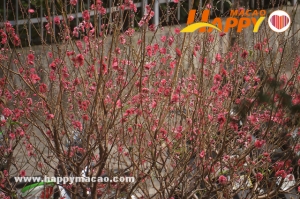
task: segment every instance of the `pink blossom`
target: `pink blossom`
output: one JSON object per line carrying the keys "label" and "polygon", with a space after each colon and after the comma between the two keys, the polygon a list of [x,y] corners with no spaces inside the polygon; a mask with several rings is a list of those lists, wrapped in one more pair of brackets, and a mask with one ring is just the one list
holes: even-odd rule
{"label": "pink blossom", "polygon": [[207,4],[206,7],[207,9],[211,9],[212,8],[211,4]]}
{"label": "pink blossom", "polygon": [[209,34],[208,38],[208,42],[212,43],[214,40],[214,36],[211,34]]}
{"label": "pink blossom", "polygon": [[33,9],[28,9],[28,13],[30,13],[30,14],[35,12],[35,10]]}
{"label": "pink blossom", "polygon": [[37,164],[39,168],[43,168],[43,163],[42,162],[38,162],[38,164]]}
{"label": "pink blossom", "polygon": [[47,117],[48,120],[54,119],[54,115],[52,114],[48,114]]}
{"label": "pink blossom", "polygon": [[219,36],[223,37],[224,35],[225,37],[226,33],[222,32],[218,34],[220,35]]}
{"label": "pink blossom", "polygon": [[255,77],[252,79],[256,82],[260,82],[260,78],[256,76],[257,77]]}
{"label": "pink blossom", "polygon": [[135,31],[133,28],[129,28],[129,29],[125,31],[125,34],[130,37],[134,35]]}
{"label": "pink blossom", "polygon": [[240,12],[246,9],[242,7],[239,7],[238,10],[238,12]]}
{"label": "pink blossom", "polygon": [[300,192],[300,186],[298,186],[298,192]]}
{"label": "pink blossom", "polygon": [[82,117],[83,120],[88,121],[89,120],[89,116],[86,114],[85,113]]}
{"label": "pink blossom", "polygon": [[166,48],[163,47],[159,49],[159,52],[162,54],[166,54]]}
{"label": "pink blossom", "polygon": [[148,26],[148,29],[153,32],[156,30],[156,26],[153,24],[152,24]]}
{"label": "pink blossom", "polygon": [[45,30],[46,29],[49,34],[50,32],[50,27],[51,23],[47,23],[45,26]]}
{"label": "pink blossom", "polygon": [[90,20],[90,15],[88,10],[85,10],[82,14],[83,19],[86,21]]}
{"label": "pink blossom", "polygon": [[27,98],[27,106],[31,106],[32,104],[32,98]]}
{"label": "pink blossom", "polygon": [[83,100],[85,101],[79,101],[79,108],[82,110],[86,111],[88,109],[89,105],[90,104],[88,100]]}
{"label": "pink blossom", "polygon": [[74,6],[76,6],[77,2],[77,0],[70,0],[70,4]]}
{"label": "pink blossom", "polygon": [[200,152],[199,157],[202,158],[205,156],[205,151],[204,150]]}
{"label": "pink blossom", "polygon": [[101,7],[97,10],[99,11],[101,15],[105,15],[106,13],[106,9],[103,7]]}
{"label": "pink blossom", "polygon": [[120,154],[123,150],[123,147],[121,146],[118,147],[118,151]]}
{"label": "pink blossom", "polygon": [[122,106],[121,100],[119,100],[121,99],[117,100],[116,105],[117,108],[121,108]]}
{"label": "pink blossom", "polygon": [[51,52],[46,53],[48,54],[49,58],[53,58],[53,53]]}
{"label": "pink blossom", "polygon": [[80,64],[79,65],[79,66],[83,66],[84,64],[84,56],[82,54],[78,54],[76,57],[76,63]]}
{"label": "pink blossom", "polygon": [[175,41],[173,40],[175,39],[171,36],[170,38],[169,36],[168,43],[170,47],[173,43]]}
{"label": "pink blossom", "polygon": [[226,120],[224,114],[220,114],[222,113],[218,114],[218,121],[220,125],[223,125],[224,124]]}
{"label": "pink blossom", "polygon": [[167,38],[165,37],[167,36],[163,36],[160,38],[161,42],[165,42]]}
{"label": "pink blossom", "polygon": [[220,62],[222,59],[221,55],[218,53],[217,53],[215,58],[216,60],[216,61]]}
{"label": "pink blossom", "polygon": [[192,123],[192,119],[191,118],[187,118],[186,121],[188,125],[191,125]]}
{"label": "pink blossom", "polygon": [[6,44],[7,42],[7,34],[3,31],[1,34],[2,39],[1,42],[2,44]]}
{"label": "pink blossom", "polygon": [[153,100],[151,104],[150,103],[150,108],[152,108],[152,109],[156,107],[157,106],[157,102]]}
{"label": "pink blossom", "polygon": [[227,178],[223,175],[219,176],[219,180],[218,178],[219,183],[224,185],[225,184],[227,183]]}
{"label": "pink blossom", "polygon": [[170,63],[170,68],[175,68],[176,64],[176,63],[177,62],[173,61],[171,62]]}
{"label": "pink blossom", "polygon": [[174,3],[179,3],[179,0],[173,0]]}
{"label": "pink blossom", "polygon": [[121,49],[117,47],[115,50],[116,54],[121,54]]}
{"label": "pink blossom", "polygon": [[181,57],[182,54],[180,49],[178,48],[175,49],[177,56]]}
{"label": "pink blossom", "polygon": [[182,138],[182,133],[176,133],[175,135],[175,139],[179,140],[180,139]]}
{"label": "pink blossom", "polygon": [[124,36],[122,34],[119,38],[119,40],[121,44],[125,44],[126,42],[126,40]]}
{"label": "pink blossom", "polygon": [[214,77],[214,83],[217,83],[221,81],[222,80],[222,76],[220,74],[216,74]]}
{"label": "pink blossom", "polygon": [[171,100],[172,103],[175,103],[179,101],[179,95],[177,94],[173,94]]}
{"label": "pink blossom", "polygon": [[74,20],[74,16],[72,15],[71,14],[68,18],[69,21],[73,21]]}
{"label": "pink blossom", "polygon": [[257,148],[261,148],[265,142],[264,140],[256,140],[254,144],[255,147]]}
{"label": "pink blossom", "polygon": [[138,23],[139,27],[142,27],[145,23],[145,22],[142,18]]}
{"label": "pink blossom", "polygon": [[255,50],[262,50],[262,45],[263,47],[262,43],[256,43],[254,47]]}
{"label": "pink blossom", "polygon": [[33,61],[35,57],[34,54],[31,53],[30,55],[29,53],[27,57],[28,61]]}
{"label": "pink blossom", "polygon": [[263,178],[263,173],[262,175],[259,171],[256,175],[256,179],[259,181],[261,181]]}
{"label": "pink blossom", "polygon": [[287,174],[284,170],[280,170],[276,172],[275,175],[276,177],[280,177],[284,178],[288,175]]}
{"label": "pink blossom", "polygon": [[36,74],[30,74],[30,78],[33,84],[34,84],[40,80],[40,77]]}
{"label": "pink blossom", "polygon": [[56,70],[57,65],[56,64],[54,61],[52,63],[51,62],[49,66],[52,70]]}
{"label": "pink blossom", "polygon": [[31,144],[27,144],[26,147],[27,150],[29,151],[33,149],[33,146]]}
{"label": "pink blossom", "polygon": [[267,53],[269,53],[270,49],[269,48],[265,48],[265,50],[263,50]]}
{"label": "pink blossom", "polygon": [[118,62],[117,58],[114,58],[112,65],[112,68],[116,70],[118,70]]}
{"label": "pink blossom", "polygon": [[80,121],[75,121],[71,124],[73,124],[74,128],[76,128],[80,130],[81,132],[82,130],[82,125]]}
{"label": "pink blossom", "polygon": [[57,15],[55,18],[54,16],[54,23],[57,25],[61,24],[60,23],[60,19]]}
{"label": "pink blossom", "polygon": [[28,61],[29,66],[30,65],[34,65],[34,62],[32,61]]}
{"label": "pink blossom", "polygon": [[248,51],[244,50],[241,55],[241,57],[245,59],[248,55]]}
{"label": "pink blossom", "polygon": [[9,136],[11,140],[14,140],[16,136],[15,133],[10,133]]}
{"label": "pink blossom", "polygon": [[294,149],[295,152],[299,152],[300,150],[300,144],[297,144]]}
{"label": "pink blossom", "polygon": [[258,122],[258,118],[255,116],[254,115],[250,115],[248,118],[248,119],[251,123],[252,124],[254,125],[255,124]]}
{"label": "pink blossom", "polygon": [[25,132],[24,131],[20,131],[19,134],[22,138],[25,134]]}
{"label": "pink blossom", "polygon": [[41,93],[46,93],[47,91],[47,85],[43,83],[41,85],[40,83],[39,90]]}
{"label": "pink blossom", "polygon": [[245,77],[244,75],[244,80],[247,82],[251,79],[250,76],[246,75]]}
{"label": "pink blossom", "polygon": [[15,46],[19,46],[21,44],[21,40],[20,39],[17,35],[13,35],[13,43]]}
{"label": "pink blossom", "polygon": [[295,96],[294,96],[292,100],[292,102],[295,106],[296,105],[300,103],[300,94]]}
{"label": "pink blossom", "polygon": [[7,117],[11,116],[13,112],[8,108],[4,108],[2,112],[2,114],[6,117]]}
{"label": "pink blossom", "polygon": [[21,170],[20,172],[20,176],[23,177],[27,174],[26,173],[25,170]]}

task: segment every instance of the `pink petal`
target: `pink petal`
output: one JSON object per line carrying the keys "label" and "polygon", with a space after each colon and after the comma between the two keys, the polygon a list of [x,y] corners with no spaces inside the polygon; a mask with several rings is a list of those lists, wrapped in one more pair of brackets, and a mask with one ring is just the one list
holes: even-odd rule
{"label": "pink petal", "polygon": [[34,13],[36,11],[33,9],[28,9],[28,13]]}

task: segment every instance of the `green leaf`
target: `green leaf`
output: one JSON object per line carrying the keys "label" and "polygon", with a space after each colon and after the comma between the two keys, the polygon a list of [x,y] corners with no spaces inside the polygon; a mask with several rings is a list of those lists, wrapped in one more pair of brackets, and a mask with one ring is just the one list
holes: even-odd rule
{"label": "green leaf", "polygon": [[18,122],[10,122],[10,125],[20,125],[18,126],[22,125]]}
{"label": "green leaf", "polygon": [[253,55],[253,51],[251,50],[249,50],[249,56],[251,57]]}
{"label": "green leaf", "polygon": [[129,147],[128,150],[130,153],[133,149],[133,147]]}

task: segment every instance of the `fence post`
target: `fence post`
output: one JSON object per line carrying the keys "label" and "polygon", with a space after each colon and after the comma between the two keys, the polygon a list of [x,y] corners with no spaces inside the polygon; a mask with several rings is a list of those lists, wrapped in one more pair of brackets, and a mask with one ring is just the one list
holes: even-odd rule
{"label": "fence post", "polygon": [[4,22],[6,22],[6,0],[3,0],[4,13],[3,14],[4,18]]}
{"label": "fence post", "polygon": [[40,26],[41,26],[40,28],[41,40],[42,45],[43,43],[44,37],[43,32],[44,28],[43,27],[43,6],[41,3],[40,14],[40,21],[41,19]]}
{"label": "fence post", "polygon": [[[31,44],[31,21],[30,20],[31,16],[29,12],[28,14],[28,29],[29,39],[28,37],[29,47]],[[30,5],[31,1],[29,0],[28,1],[28,6],[29,4],[28,9],[30,9]]]}
{"label": "fence post", "polygon": [[159,24],[159,0],[155,0],[154,9],[154,14],[155,12],[154,17],[154,23],[157,28]]}
{"label": "fence post", "polygon": [[79,19],[78,18],[79,4],[77,0],[76,7],[76,26],[78,26]]}
{"label": "fence post", "polygon": [[[223,17],[224,9],[224,0],[221,0],[221,4],[220,13],[221,17]],[[223,52],[223,37],[219,37],[220,39],[220,54],[224,53]]]}
{"label": "fence post", "polygon": [[55,23],[54,19],[55,15],[55,0],[53,0],[52,3],[52,8],[53,14],[52,19],[53,27],[53,31],[54,37],[56,37],[55,32],[56,32],[55,27]]}
{"label": "fence post", "polygon": [[149,13],[146,13],[146,6],[148,3],[148,1],[147,0],[143,0],[142,3],[142,17],[147,14]]}
{"label": "fence post", "polygon": [[181,2],[179,0],[178,4],[177,17],[178,21],[180,21],[180,12]]}
{"label": "fence post", "polygon": [[18,8],[19,10],[18,5],[18,0],[15,0],[15,4],[16,16],[16,22],[15,20],[16,24],[16,33],[19,34],[19,28],[18,19],[19,17]]}

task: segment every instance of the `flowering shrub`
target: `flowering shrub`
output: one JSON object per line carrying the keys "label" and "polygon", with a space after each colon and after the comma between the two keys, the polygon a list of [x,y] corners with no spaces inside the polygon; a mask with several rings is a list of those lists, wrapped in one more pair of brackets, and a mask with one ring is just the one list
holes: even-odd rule
{"label": "flowering shrub", "polygon": [[[247,47],[241,38],[224,52],[218,52],[215,48],[220,42],[227,43],[230,38],[224,33],[198,33],[186,34],[180,33],[178,28],[169,28],[166,35],[162,28],[148,24],[154,15],[153,5],[146,5],[146,14],[138,23],[139,28],[120,31],[122,26],[120,15],[116,15],[108,24],[92,23],[91,11],[107,16],[102,1],[96,0],[89,9],[82,12],[83,20],[72,30],[68,25],[73,16],[49,17],[46,26],[47,34],[55,41],[55,45],[44,44],[38,51],[33,48],[18,48],[20,41],[13,26],[5,21],[5,27],[0,30],[2,47],[0,56],[1,68],[0,90],[2,102],[0,107],[3,117],[0,122],[3,138],[0,155],[7,160],[1,176],[0,190],[7,196],[14,197],[15,188],[7,186],[9,177],[29,175],[27,163],[31,162],[30,169],[43,175],[52,174],[64,176],[79,176],[86,165],[93,165],[88,175],[100,177],[104,172],[113,175],[110,170],[117,169],[122,172],[126,168],[136,180],[133,184],[111,183],[103,184],[98,182],[69,184],[64,186],[72,192],[72,199],[78,194],[85,198],[88,190],[93,198],[103,197],[114,189],[117,197],[129,197],[133,195],[142,198],[196,198],[214,198],[218,196],[231,198],[243,189],[253,189],[249,193],[249,198],[274,196],[299,189],[299,118],[300,108],[299,79],[300,56],[297,45],[292,52],[287,44],[291,42],[290,36],[276,37],[280,45],[275,49],[269,35],[262,30],[252,39],[253,47]],[[126,0],[119,4],[120,11],[128,8],[133,15],[138,10],[133,1]],[[295,176],[294,184],[286,190],[282,188],[283,181],[290,173]],[[75,146],[65,144],[74,141],[73,132],[77,132],[82,143]],[[52,23],[59,27],[61,39],[56,40],[53,29]],[[252,185],[248,187],[244,183],[236,184],[242,177]],[[25,164],[16,157],[24,153]],[[78,0],[70,0],[70,6],[75,6]],[[212,9],[209,3],[206,8]]]}

